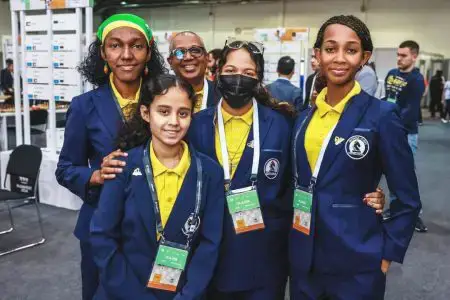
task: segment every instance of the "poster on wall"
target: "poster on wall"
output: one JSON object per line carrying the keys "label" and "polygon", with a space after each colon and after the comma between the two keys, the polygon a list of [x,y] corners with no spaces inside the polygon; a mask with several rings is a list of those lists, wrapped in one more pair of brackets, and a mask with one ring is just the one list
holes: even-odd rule
{"label": "poster on wall", "polygon": [[93,7],[94,3],[94,0],[49,0],[48,6],[52,9],[59,9],[74,8],[89,7]]}
{"label": "poster on wall", "polygon": [[291,81],[295,86],[303,86],[304,78],[306,71],[307,52],[309,33],[309,28],[263,28],[254,30],[254,39],[264,45],[265,70],[264,79],[264,84],[269,84],[277,79],[278,77],[277,69],[278,61],[282,56],[291,56],[295,61],[295,71]]}

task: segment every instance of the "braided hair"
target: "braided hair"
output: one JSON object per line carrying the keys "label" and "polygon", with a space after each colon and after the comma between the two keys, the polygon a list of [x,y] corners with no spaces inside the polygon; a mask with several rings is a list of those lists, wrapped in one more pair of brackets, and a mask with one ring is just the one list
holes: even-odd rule
{"label": "braided hair", "polygon": [[368,28],[365,23],[358,18],[352,15],[338,15],[340,16],[335,16],[329,19],[323,24],[319,30],[316,41],[314,45],[315,48],[321,48],[324,39],[324,35],[327,27],[334,24],[339,24],[348,27],[354,31],[357,35],[361,41],[361,46],[362,44],[363,51],[367,51],[372,52],[373,50],[373,45],[370,32]]}
{"label": "braided hair", "polygon": [[[327,27],[334,24],[338,24],[343,25],[353,30],[357,35],[361,41],[363,52],[366,51],[373,52],[373,44],[370,32],[368,28],[365,23],[358,18],[352,15],[338,15],[340,16],[335,16],[329,19],[321,26],[317,35],[316,41],[313,48],[320,49],[324,41],[324,37]],[[314,89],[319,93],[325,86],[326,88],[327,81],[324,75],[319,72],[316,80]]]}

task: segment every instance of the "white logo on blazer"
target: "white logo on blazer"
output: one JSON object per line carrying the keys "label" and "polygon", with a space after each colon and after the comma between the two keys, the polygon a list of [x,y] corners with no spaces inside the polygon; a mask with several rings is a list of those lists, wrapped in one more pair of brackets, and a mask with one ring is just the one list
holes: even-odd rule
{"label": "white logo on blazer", "polygon": [[141,170],[138,168],[134,169],[134,170],[132,174],[134,176],[142,176]]}
{"label": "white logo on blazer", "polygon": [[252,148],[254,148],[254,141],[253,140],[247,143],[247,147]]}
{"label": "white logo on blazer", "polygon": [[279,172],[280,167],[280,163],[277,159],[273,158],[271,158],[267,160],[264,166],[264,173],[267,178],[272,180],[276,178]]}
{"label": "white logo on blazer", "polygon": [[368,153],[370,149],[370,147],[369,143],[365,137],[359,135],[355,135],[348,139],[345,145],[346,152],[348,156],[352,159],[357,160],[363,159]]}
{"label": "white logo on blazer", "polygon": [[195,217],[193,212],[189,217],[185,223],[183,228],[182,229],[183,234],[189,237],[189,236],[193,236],[194,234],[198,229],[200,225],[200,218],[199,216]]}

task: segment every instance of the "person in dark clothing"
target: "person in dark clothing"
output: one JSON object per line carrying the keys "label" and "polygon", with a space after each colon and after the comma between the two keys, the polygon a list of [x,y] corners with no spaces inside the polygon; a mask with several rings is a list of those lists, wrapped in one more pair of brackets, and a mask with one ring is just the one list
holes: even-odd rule
{"label": "person in dark clothing", "polygon": [[308,107],[310,103],[311,97],[313,93],[312,87],[315,82],[316,77],[319,65],[319,64],[314,54],[311,57],[311,68],[313,72],[313,73],[309,75],[307,79],[305,88],[306,92],[305,97],[304,106],[305,110]]}
{"label": "person in dark clothing", "polygon": [[14,87],[13,72],[14,65],[12,59],[7,59],[6,62],[6,68],[2,70],[1,69],[0,80],[1,91],[7,96],[13,96],[14,94],[14,90],[13,85]]}
{"label": "person in dark clothing", "polygon": [[297,111],[301,111],[303,106],[303,102],[302,91],[301,89],[293,85],[290,81],[294,73],[295,61],[289,56],[285,56],[280,58],[278,65],[277,70],[279,77],[276,81],[268,85],[267,87],[272,97],[282,102],[287,102],[294,106]]}
{"label": "person in dark clothing", "polygon": [[434,76],[432,78],[430,82],[430,95],[431,97],[430,108],[431,117],[434,118],[437,111],[438,113],[439,111],[441,119],[443,117],[442,96],[444,87],[443,72],[439,69]]}
{"label": "person in dark clothing", "polygon": [[[414,157],[418,149],[418,127],[420,112],[420,102],[425,90],[425,81],[419,69],[415,67],[419,51],[419,45],[414,41],[406,41],[401,43],[397,51],[397,62],[398,68],[393,69],[386,75],[385,84],[386,96],[384,100],[397,104],[403,124],[407,132],[408,142]],[[428,230],[421,217],[419,215],[414,229],[418,232],[427,232]],[[392,192],[390,197],[391,203],[391,207],[397,205],[398,197]],[[385,219],[390,219],[390,213],[388,210],[384,215]]]}

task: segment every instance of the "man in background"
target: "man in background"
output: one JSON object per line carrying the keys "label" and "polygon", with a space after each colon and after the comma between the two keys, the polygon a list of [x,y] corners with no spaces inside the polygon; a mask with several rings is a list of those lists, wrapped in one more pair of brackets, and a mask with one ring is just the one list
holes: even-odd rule
{"label": "man in background", "polygon": [[206,73],[208,61],[208,54],[206,51],[203,40],[196,33],[189,31],[184,31],[175,35],[171,41],[169,50],[171,51],[167,60],[175,74],[190,84],[193,88],[196,94],[197,98],[194,108],[194,114],[205,108],[212,106],[216,103],[217,98],[214,84],[206,79]]}
{"label": "man in background", "polygon": [[313,86],[315,85],[316,78],[319,68],[319,64],[314,54],[311,56],[311,60],[310,62],[313,73],[309,75],[306,81],[305,92],[305,99],[303,107],[303,109],[306,109],[310,104],[313,94],[315,94]]}
{"label": "man in background", "polygon": [[293,85],[290,81],[294,74],[295,64],[294,59],[289,56],[284,56],[279,59],[278,63],[277,70],[279,77],[276,81],[268,85],[267,87],[272,97],[282,102],[288,102],[293,105],[296,109],[298,111],[302,110],[303,103],[302,90],[299,88]]}
{"label": "man in background", "polygon": [[2,70],[1,69],[0,77],[0,81],[1,91],[2,91],[4,95],[13,97],[14,93],[14,90],[13,85],[14,87],[13,74],[14,65],[12,59],[7,59],[6,62],[6,68]]}
{"label": "man in background", "polygon": [[[386,95],[386,100],[397,104],[400,109],[400,115],[408,135],[408,142],[415,158],[418,147],[418,125],[420,110],[420,102],[425,89],[424,79],[418,68],[414,68],[419,54],[419,45],[414,41],[409,40],[400,44],[397,54],[397,64],[398,68],[392,70],[388,73],[385,81]],[[415,228],[417,232],[425,232],[428,230],[419,215]],[[391,205],[393,205],[397,199],[396,195],[391,195]]]}
{"label": "man in background", "polygon": [[444,86],[445,81],[443,77],[443,73],[441,70],[437,70],[434,76],[431,78],[429,86],[430,97],[431,99],[429,109],[431,114],[431,118],[435,118],[436,116],[436,112],[438,112],[439,113],[441,118],[443,118],[443,114],[442,97]]}

